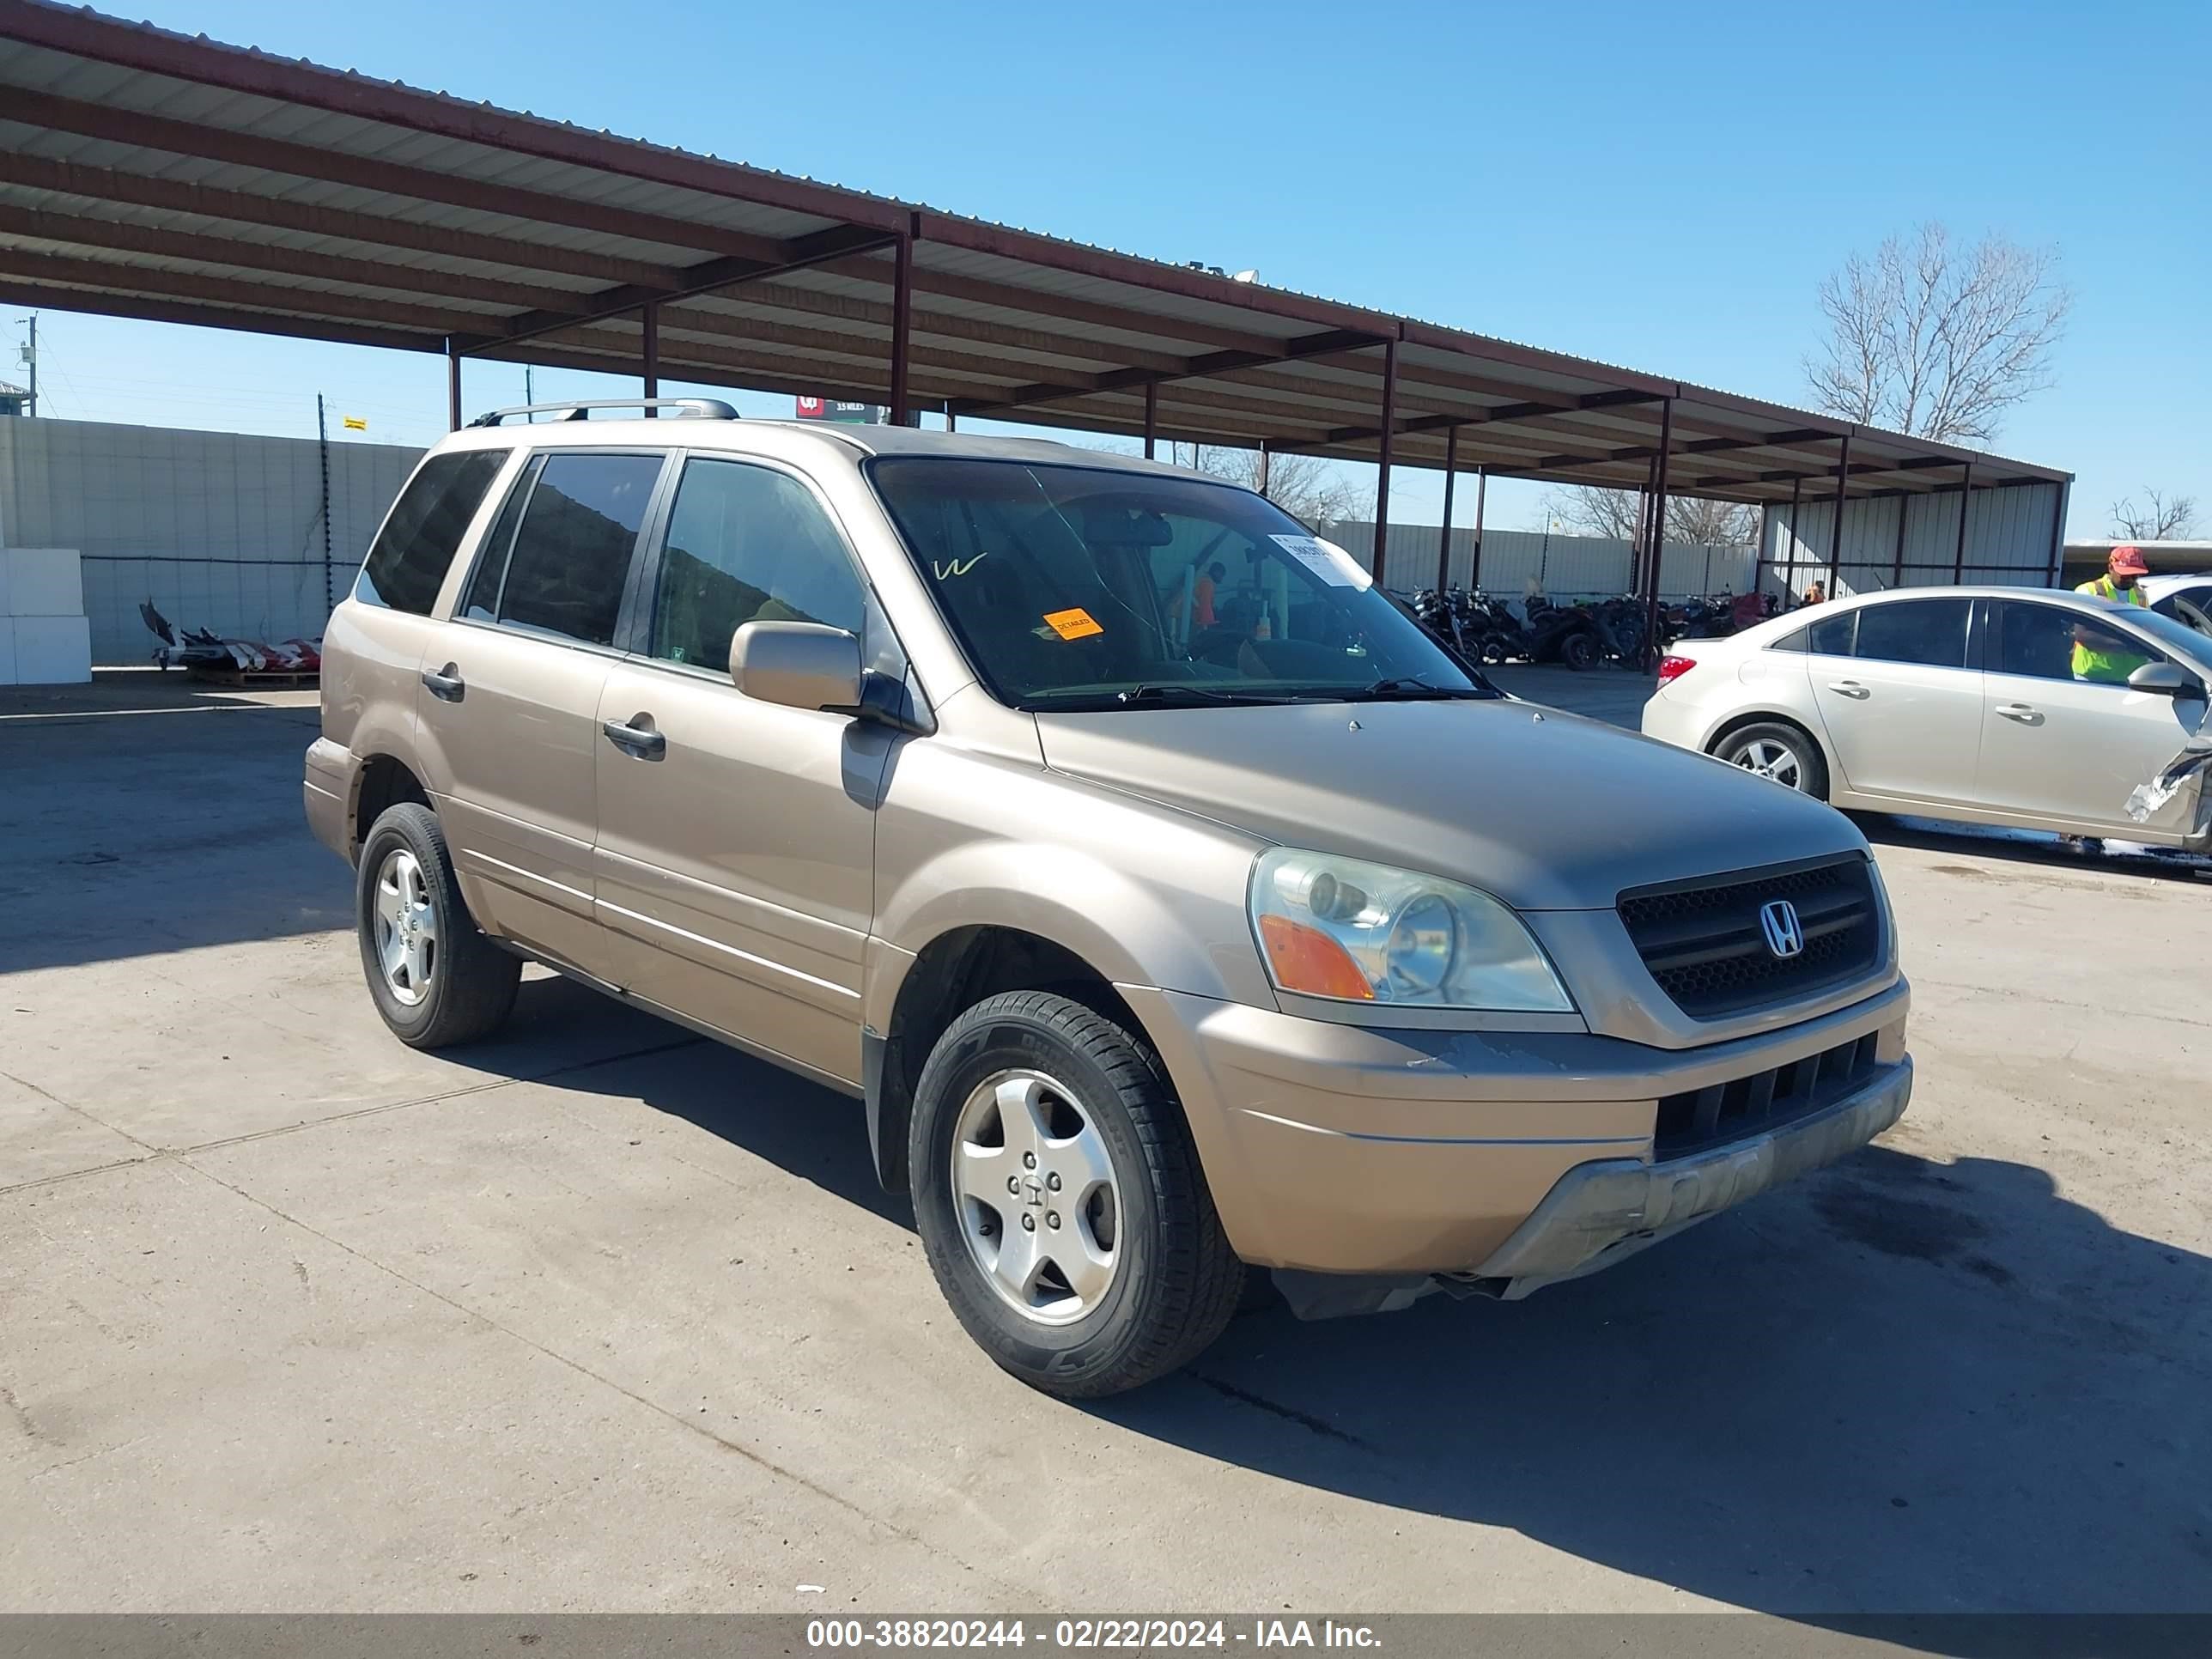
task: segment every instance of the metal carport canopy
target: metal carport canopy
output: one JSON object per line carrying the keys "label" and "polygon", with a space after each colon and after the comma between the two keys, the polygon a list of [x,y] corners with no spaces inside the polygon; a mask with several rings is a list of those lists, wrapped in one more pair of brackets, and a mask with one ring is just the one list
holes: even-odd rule
{"label": "metal carport canopy", "polygon": [[1662,489],[1753,503],[2067,482],[2069,474],[1528,347],[1008,228],[34,0],[0,0],[0,298],[9,302],[381,346],[837,398],[1124,434],[1430,466],[1643,489],[1666,442]]}

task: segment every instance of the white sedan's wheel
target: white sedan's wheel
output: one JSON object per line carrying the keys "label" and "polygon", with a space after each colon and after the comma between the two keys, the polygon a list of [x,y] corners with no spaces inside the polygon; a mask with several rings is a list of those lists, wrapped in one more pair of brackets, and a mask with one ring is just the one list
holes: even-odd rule
{"label": "white sedan's wheel", "polygon": [[1794,790],[1802,789],[1803,769],[1799,757],[1790,747],[1769,738],[1745,745],[1734,756],[1734,764],[1783,784]]}
{"label": "white sedan's wheel", "polygon": [[1823,758],[1811,740],[1797,728],[1777,722],[1763,722],[1735,731],[1716,745],[1713,753],[1718,758],[1799,793],[1825,799],[1828,781]]}

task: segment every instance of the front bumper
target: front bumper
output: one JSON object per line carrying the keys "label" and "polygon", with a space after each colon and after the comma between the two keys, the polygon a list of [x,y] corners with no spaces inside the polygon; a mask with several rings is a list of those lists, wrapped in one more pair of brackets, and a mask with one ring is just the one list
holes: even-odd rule
{"label": "front bumper", "polygon": [[[1910,990],[1901,978],[1855,1004],[1778,1030],[1673,1051],[1589,1034],[1362,1028],[1139,987],[1120,988],[1155,1043],[1182,1101],[1218,1213],[1233,1248],[1251,1264],[1317,1273],[1542,1280],[1580,1271],[1629,1242],[1708,1215],[1850,1151],[1894,1121],[1909,1097],[1911,1072],[1904,1045]],[[1656,1164],[1652,1152],[1661,1102],[1797,1063],[1872,1036],[1872,1073],[1803,1116]]]}
{"label": "front bumper", "polygon": [[1804,1117],[1742,1139],[1657,1164],[1621,1158],[1584,1163],[1568,1171],[1505,1243],[1464,1278],[1496,1285],[1510,1299],[1543,1285],[1592,1272],[1787,1181],[1826,1165],[1868,1143],[1901,1118],[1911,1097],[1914,1066],[1906,1055],[1884,1067],[1855,1091]]}

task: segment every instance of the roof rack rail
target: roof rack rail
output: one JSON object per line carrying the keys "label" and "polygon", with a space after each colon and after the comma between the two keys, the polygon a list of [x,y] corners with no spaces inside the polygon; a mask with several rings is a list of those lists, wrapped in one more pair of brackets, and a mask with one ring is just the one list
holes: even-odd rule
{"label": "roof rack rail", "polygon": [[577,400],[507,407],[489,411],[467,422],[470,428],[501,427],[511,417],[523,417],[526,422],[537,416],[551,416],[563,421],[588,419],[592,410],[672,410],[674,418],[739,419],[738,410],[721,399],[697,398]]}

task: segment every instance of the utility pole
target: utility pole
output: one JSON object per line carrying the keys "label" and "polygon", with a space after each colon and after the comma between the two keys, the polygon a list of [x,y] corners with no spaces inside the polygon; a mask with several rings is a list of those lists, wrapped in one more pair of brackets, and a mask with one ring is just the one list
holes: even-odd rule
{"label": "utility pole", "polygon": [[37,313],[33,313],[23,319],[28,325],[28,343],[21,349],[21,360],[28,368],[28,416],[35,417],[38,412],[38,390]]}

